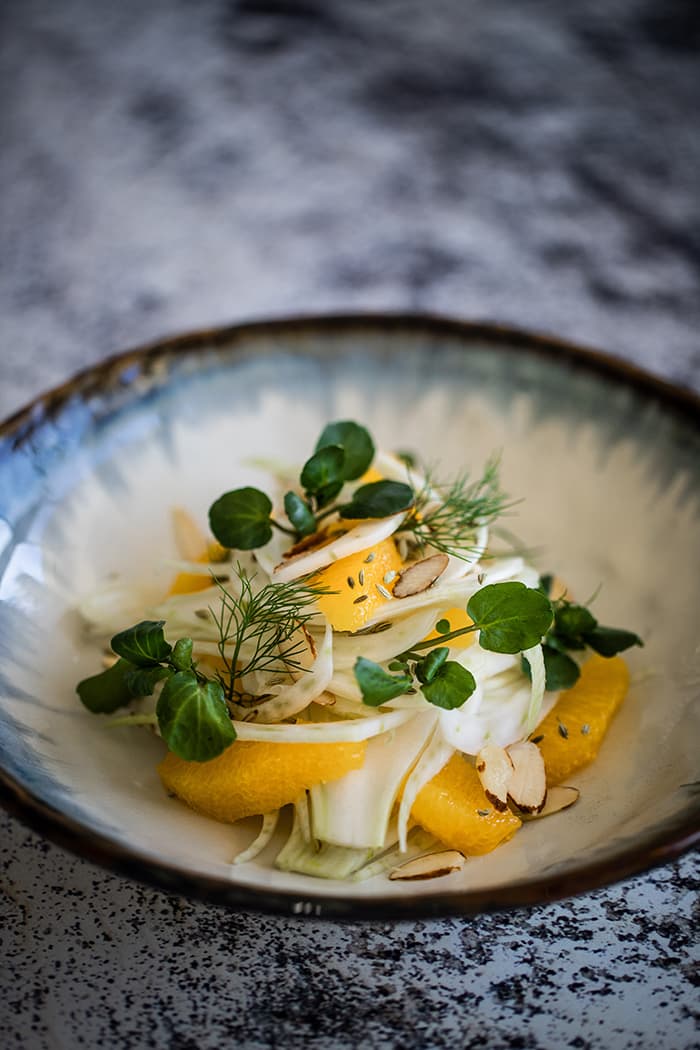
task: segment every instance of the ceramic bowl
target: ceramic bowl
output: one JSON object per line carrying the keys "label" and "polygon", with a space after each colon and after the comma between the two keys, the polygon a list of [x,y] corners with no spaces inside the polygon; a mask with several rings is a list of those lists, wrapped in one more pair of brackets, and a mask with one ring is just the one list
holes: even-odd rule
{"label": "ceramic bowl", "polygon": [[[255,324],[186,336],[115,357],[29,405],[0,428],[0,788],[5,804],[48,837],[114,870],[170,890],[236,906],[299,914],[380,918],[459,914],[543,902],[604,885],[677,855],[698,840],[700,824],[698,523],[700,515],[700,431],[697,399],[599,354],[514,331],[421,317],[338,317]],[[303,461],[326,420],[341,418],[361,420],[384,448],[414,448],[448,474],[467,464],[477,471],[492,450],[501,449],[504,488],[524,498],[511,525],[536,551],[539,565],[556,569],[580,597],[601,589],[594,607],[601,621],[634,628],[647,644],[628,655],[634,683],[595,763],[573,778],[582,795],[574,809],[526,826],[507,844],[447,877],[419,883],[390,882],[384,876],[364,883],[337,883],[276,871],[271,848],[253,863],[231,867],[231,856],[253,837],[254,821],[232,827],[198,816],[164,794],[154,769],[164,746],[152,734],[132,729],[110,730],[82,708],[74,692],[76,680],[95,671],[96,652],[85,642],[75,604],[113,572],[137,584],[174,552],[169,521],[172,505],[186,506],[203,523],[211,500],[228,488],[265,482],[251,456]]]}

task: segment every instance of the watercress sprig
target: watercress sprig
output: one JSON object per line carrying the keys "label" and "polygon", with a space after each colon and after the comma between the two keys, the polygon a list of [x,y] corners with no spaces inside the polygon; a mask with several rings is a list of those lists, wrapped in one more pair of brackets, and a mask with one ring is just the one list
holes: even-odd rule
{"label": "watercress sprig", "polygon": [[165,681],[156,706],[156,716],[161,734],[171,751],[186,760],[206,761],[217,756],[236,739],[221,683],[201,674],[192,660],[193,639],[181,637],[173,647],[166,641],[163,629],[165,621],[142,621],[112,637],[111,648],[119,658],[113,666],[101,673],[82,680],[76,688],[83,705],[94,713],[111,713],[135,699],[151,695],[159,682]]}
{"label": "watercress sprig", "polygon": [[[544,639],[543,646],[547,690],[558,690],[571,688],[580,676],[579,664],[567,653],[586,650],[587,646],[603,657],[609,658],[634,646],[643,646],[643,640],[635,633],[628,630],[600,625],[588,607],[561,597],[553,602],[554,620]],[[548,597],[551,593],[553,578],[550,574],[540,578],[540,589]]]}
{"label": "watercress sprig", "polygon": [[382,481],[360,487],[348,504],[333,504],[347,481],[355,480],[365,473],[374,458],[375,448],[367,429],[352,421],[337,421],[327,425],[318,439],[314,453],[303,465],[299,480],[303,495],[290,489],[284,496],[284,508],[292,529],[272,517],[273,503],[263,491],[252,487],[245,487],[226,492],[211,505],[209,513],[210,526],[215,537],[224,547],[250,551],[269,543],[274,527],[298,540],[316,532],[322,519],[337,511],[345,518],[380,518],[408,509],[413,505],[414,493],[409,485],[388,481]]}
{"label": "watercress sprig", "polygon": [[[434,639],[418,643],[389,663],[389,671],[400,671],[399,675],[391,675],[379,665],[360,657],[354,665],[354,673],[365,704],[376,707],[419,686],[426,701],[444,709],[454,709],[462,706],[474,692],[476,683],[471,673],[455,661],[448,660],[449,648],[442,644],[436,647]],[[480,645],[489,651],[513,654],[523,651],[539,643],[553,622],[553,608],[548,598],[541,590],[527,587],[522,582],[508,582],[486,586],[472,596],[467,605],[467,612],[473,622],[468,626],[452,631],[445,620],[438,624],[441,643],[478,631]],[[427,656],[420,655],[427,650]]]}

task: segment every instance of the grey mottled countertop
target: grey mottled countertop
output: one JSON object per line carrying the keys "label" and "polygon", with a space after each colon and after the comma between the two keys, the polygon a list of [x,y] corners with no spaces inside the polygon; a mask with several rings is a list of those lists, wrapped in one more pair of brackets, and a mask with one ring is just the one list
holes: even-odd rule
{"label": "grey mottled countertop", "polygon": [[[700,130],[700,8],[691,0],[491,3],[310,0],[42,2],[0,5],[0,417],[76,370],[122,347],[188,328],[268,315],[353,309],[421,309],[533,327],[603,347],[672,380],[700,389]],[[353,1047],[698,1048],[698,859],[691,856],[615,887],[570,902],[501,916],[383,926],[324,924],[229,913],[146,889],[72,858],[5,816],[0,819],[0,1022],[6,1046],[37,1047]]]}

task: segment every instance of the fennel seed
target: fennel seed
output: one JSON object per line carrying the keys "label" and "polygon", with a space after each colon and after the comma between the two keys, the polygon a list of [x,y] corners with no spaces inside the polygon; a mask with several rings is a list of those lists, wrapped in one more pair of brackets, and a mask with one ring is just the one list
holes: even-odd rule
{"label": "fennel seed", "polygon": [[347,582],[350,589],[354,589],[355,585],[355,581],[353,576],[348,576],[347,578]]}
{"label": "fennel seed", "polygon": [[370,552],[364,560],[365,563],[370,563],[374,560],[376,555],[375,552]]}
{"label": "fennel seed", "polygon": [[385,587],[380,584],[375,584],[376,588],[379,594],[383,597],[387,599],[392,599],[392,594]]}
{"label": "fennel seed", "polygon": [[353,604],[359,604],[367,600],[368,596],[367,594],[363,594],[354,599]]}
{"label": "fennel seed", "polygon": [[363,586],[365,581],[365,577],[364,570],[362,569],[361,568],[358,574],[358,581],[361,587],[362,586]]}

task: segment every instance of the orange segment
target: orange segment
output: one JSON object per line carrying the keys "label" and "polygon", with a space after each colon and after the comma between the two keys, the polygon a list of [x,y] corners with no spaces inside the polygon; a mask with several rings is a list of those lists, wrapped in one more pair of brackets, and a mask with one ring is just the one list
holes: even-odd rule
{"label": "orange segment", "polygon": [[[458,607],[452,607],[439,615],[438,620],[444,619],[448,621],[450,625],[450,631],[458,630],[472,625],[473,622],[467,613],[465,609]],[[477,632],[462,636],[459,641],[455,640],[459,647],[466,647],[472,644],[475,640]],[[424,641],[440,641],[441,636],[435,629],[425,637]]]}
{"label": "orange segment", "polygon": [[315,582],[339,593],[321,597],[318,602],[320,610],[327,618],[335,630],[354,631],[359,629],[380,611],[382,606],[392,599],[382,595],[379,586],[391,593],[392,581],[385,582],[385,576],[392,573],[397,574],[403,565],[393,540],[389,538],[365,550],[341,559],[324,569],[317,576]]}
{"label": "orange segment", "polygon": [[205,565],[202,575],[191,573],[179,573],[175,578],[169,589],[168,595],[194,593],[211,587],[214,583],[210,574],[210,563],[222,561],[226,554],[225,549],[215,541],[211,541],[204,550],[193,559]]}
{"label": "orange segment", "polygon": [[487,799],[476,771],[461,754],[455,754],[443,769],[419,792],[410,814],[415,821],[438,838],[447,846],[461,851],[466,855],[480,855],[491,851],[511,837],[521,825],[520,819],[509,811],[500,814]]}
{"label": "orange segment", "polygon": [[266,813],[296,800],[305,789],[317,784],[336,779],[361,766],[364,760],[365,743],[279,743],[236,741],[218,757],[203,763],[186,761],[169,752],[157,769],[166,790],[173,793],[199,813],[220,821],[232,823],[244,817]]}
{"label": "orange segment", "polygon": [[596,757],[611,720],[629,689],[629,669],[621,657],[607,658],[593,654],[583,666],[580,678],[571,689],[563,693],[552,710],[536,729],[533,738],[537,741],[545,762],[548,784],[557,784]]}

